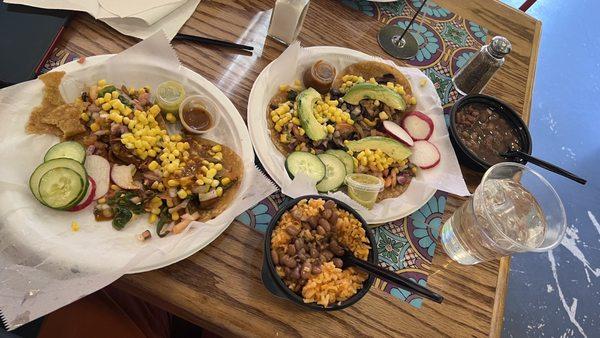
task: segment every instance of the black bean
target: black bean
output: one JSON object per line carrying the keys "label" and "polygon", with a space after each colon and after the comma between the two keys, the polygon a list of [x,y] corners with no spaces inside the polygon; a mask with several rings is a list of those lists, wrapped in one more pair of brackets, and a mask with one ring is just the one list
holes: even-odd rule
{"label": "black bean", "polygon": [[335,267],[340,268],[343,266],[343,261],[339,258],[335,257],[337,258],[333,258],[333,262]]}
{"label": "black bean", "polygon": [[295,245],[291,244],[289,244],[287,250],[288,248],[287,253],[288,255],[293,256],[296,254],[296,249]]}
{"label": "black bean", "polygon": [[274,265],[279,265],[279,256],[276,250],[272,249],[271,252],[271,256]]}
{"label": "black bean", "polygon": [[288,234],[295,237],[296,236],[298,235],[299,231],[299,229],[294,226],[289,226],[285,229]]}

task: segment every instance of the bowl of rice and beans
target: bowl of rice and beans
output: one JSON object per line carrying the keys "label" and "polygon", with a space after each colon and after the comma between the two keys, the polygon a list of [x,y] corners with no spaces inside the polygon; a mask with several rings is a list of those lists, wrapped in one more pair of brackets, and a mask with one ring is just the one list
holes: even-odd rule
{"label": "bowl of rice and beans", "polygon": [[313,195],[300,197],[283,204],[267,228],[264,246],[264,259],[261,279],[269,291],[277,296],[282,297],[309,308],[323,311],[338,310],[354,304],[367,293],[374,281],[374,277],[354,267],[344,267],[341,258],[346,250],[351,250],[356,257],[374,263],[377,256],[376,250],[373,246],[374,239],[362,217],[346,204],[326,196]]}

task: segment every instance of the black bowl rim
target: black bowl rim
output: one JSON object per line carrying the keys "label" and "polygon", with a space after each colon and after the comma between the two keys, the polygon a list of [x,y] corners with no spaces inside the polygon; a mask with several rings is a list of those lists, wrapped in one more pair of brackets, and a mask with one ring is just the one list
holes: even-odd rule
{"label": "black bowl rim", "polygon": [[[482,160],[473,152],[467,147],[463,143],[457,135],[455,120],[457,111],[463,106],[467,104],[477,102],[486,104],[490,104],[490,102],[503,108],[502,111],[497,111],[508,119],[510,123],[517,127],[520,133],[521,138],[524,142],[523,151],[529,154],[532,154],[532,139],[527,125],[511,106],[499,99],[485,94],[471,94],[463,97],[456,102],[452,107],[450,114],[449,128],[451,136],[453,137],[461,152],[485,171],[493,165]],[[526,161],[517,163],[525,164]]]}
{"label": "black bowl rim", "polygon": [[287,297],[287,298],[295,303],[309,308],[314,310],[327,311],[340,310],[354,304],[364,297],[371,287],[376,277],[370,273],[367,280],[363,283],[363,287],[354,295],[344,301],[340,304],[336,304],[325,307],[319,304],[313,303],[304,303],[303,298],[290,290],[276,272],[274,266],[271,256],[271,243],[270,239],[274,228],[283,214],[303,199],[309,199],[313,198],[317,199],[332,200],[341,208],[349,212],[358,219],[365,230],[367,238],[369,239],[371,248],[368,259],[370,263],[375,263],[378,256],[374,237],[369,228],[367,223],[359,213],[343,202],[329,196],[323,195],[304,195],[286,202],[280,206],[278,211],[271,220],[265,232],[263,253],[269,271],[272,278],[280,289]]}

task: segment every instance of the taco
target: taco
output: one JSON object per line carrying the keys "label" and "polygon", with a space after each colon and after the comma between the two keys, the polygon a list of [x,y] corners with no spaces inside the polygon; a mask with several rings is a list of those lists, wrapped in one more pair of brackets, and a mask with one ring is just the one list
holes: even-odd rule
{"label": "taco", "polygon": [[[210,187],[206,185],[195,187],[200,202],[198,211],[199,215],[198,221],[206,221],[214,218],[221,214],[230,204],[236,196],[241,184],[244,168],[242,160],[233,150],[226,146],[220,144],[222,157],[221,162],[223,169],[218,172],[219,177],[227,177],[231,182],[224,186],[222,196],[215,195]],[[183,176],[191,175],[195,175],[203,165],[202,161],[211,161],[214,155],[213,148],[219,144],[213,141],[197,136],[189,136],[184,139],[191,145],[189,151],[190,157],[186,168],[183,172]]]}

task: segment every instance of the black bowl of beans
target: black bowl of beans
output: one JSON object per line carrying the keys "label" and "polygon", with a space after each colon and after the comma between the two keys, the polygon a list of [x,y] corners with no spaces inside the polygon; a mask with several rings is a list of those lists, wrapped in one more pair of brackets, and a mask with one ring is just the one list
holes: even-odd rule
{"label": "black bowl of beans", "polygon": [[503,102],[493,97],[481,94],[467,95],[456,102],[451,111],[449,129],[450,138],[460,162],[477,171],[483,172],[496,163],[512,161],[501,156],[500,154],[512,150],[519,150],[531,155],[532,147],[531,136],[526,125],[517,113],[509,106]]}
{"label": "black bowl of beans", "polygon": [[368,292],[374,281],[375,277],[353,267],[344,267],[340,257],[344,254],[344,250],[351,250],[356,257],[375,263],[377,255],[374,238],[367,226],[366,221],[353,209],[344,203],[327,196],[310,195],[300,197],[284,203],[271,221],[266,231],[264,245],[264,256],[261,276],[263,283],[272,294],[313,310],[322,311],[340,310],[357,302]]}

